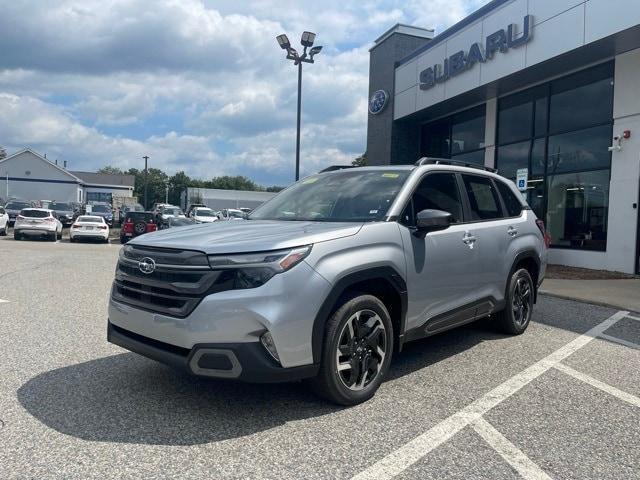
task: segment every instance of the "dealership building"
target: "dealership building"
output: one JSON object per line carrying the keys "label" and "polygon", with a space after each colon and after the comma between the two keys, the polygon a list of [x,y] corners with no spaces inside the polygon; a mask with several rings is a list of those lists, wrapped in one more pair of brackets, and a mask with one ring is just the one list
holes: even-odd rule
{"label": "dealership building", "polygon": [[514,180],[539,218],[544,219],[551,238],[550,263],[639,274],[640,232],[638,208],[640,179],[640,1],[630,0],[494,0],[436,37],[432,30],[403,25],[394,26],[377,39],[370,51],[369,112],[367,143],[368,164],[413,164],[419,157],[438,157],[496,168],[501,175]]}

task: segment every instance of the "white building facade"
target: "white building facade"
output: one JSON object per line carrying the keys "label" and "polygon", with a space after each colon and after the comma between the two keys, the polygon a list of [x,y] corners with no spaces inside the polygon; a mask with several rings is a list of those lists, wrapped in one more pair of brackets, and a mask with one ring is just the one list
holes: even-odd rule
{"label": "white building facade", "polygon": [[550,263],[640,274],[640,243],[638,206],[640,191],[640,1],[631,0],[495,0],[436,37],[415,31],[421,46],[396,58],[384,52],[386,42],[395,43],[396,50],[407,34],[400,29],[384,35],[371,50],[370,93],[373,99],[387,96],[386,105],[370,104],[367,154],[372,164],[409,164],[423,156],[440,157],[497,168],[506,178],[523,180],[519,186],[538,217],[544,219],[552,239]]}
{"label": "white building facade", "polygon": [[113,197],[132,197],[134,188],[134,177],[129,175],[112,175],[83,172],[72,172],[58,165],[32,150],[27,148],[11,155],[0,161],[0,197],[6,201],[12,198],[34,201],[47,200],[62,202],[86,203],[88,201],[105,201],[111,203]]}

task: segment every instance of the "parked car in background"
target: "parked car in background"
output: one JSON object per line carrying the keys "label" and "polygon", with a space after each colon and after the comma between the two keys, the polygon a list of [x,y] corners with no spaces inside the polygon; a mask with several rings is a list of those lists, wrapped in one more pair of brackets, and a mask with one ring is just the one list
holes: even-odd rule
{"label": "parked car in background", "polygon": [[95,215],[91,216],[83,215],[77,218],[72,225],[69,233],[71,242],[75,242],[81,239],[97,239],[107,243],[109,236],[109,228],[103,217]]}
{"label": "parked car in background", "polygon": [[189,217],[191,216],[194,209],[197,208],[205,208],[208,206],[207,205],[200,203],[192,203],[194,204],[189,204],[189,205],[186,211],[186,216]]}
{"label": "parked car in background", "polygon": [[54,202],[53,200],[40,200],[36,202],[35,201],[35,206],[46,209],[51,209],[51,204],[55,203]]}
{"label": "parked car in background", "polygon": [[227,221],[234,220],[242,220],[246,218],[246,214],[238,209],[222,209],[219,214],[219,219]]}
{"label": "parked car in background", "polygon": [[131,239],[143,234],[153,232],[158,229],[153,212],[127,212],[121,227],[120,240],[123,244]]}
{"label": "parked car in background", "polygon": [[9,223],[9,216],[4,208],[5,207],[0,207],[0,236],[6,236],[7,234]]}
{"label": "parked car in background", "polygon": [[251,213],[253,209],[246,207],[240,207],[239,210],[240,210],[244,213],[247,214]]}
{"label": "parked car in background", "polygon": [[211,223],[215,221],[218,221],[218,217],[216,213],[212,209],[204,207],[197,207],[192,210],[191,217],[196,223]]}
{"label": "parked car in background", "polygon": [[159,226],[167,222],[169,218],[175,217],[179,217],[186,218],[185,214],[179,207],[171,205],[167,205],[159,208],[156,213],[156,222]]}
{"label": "parked car in background", "polygon": [[14,225],[14,240],[20,240],[26,236],[31,237],[38,236],[47,238],[52,241],[62,238],[62,223],[58,220],[56,212],[50,209],[36,208],[27,208],[22,210],[16,218]]}
{"label": "parked car in background", "polygon": [[50,205],[50,208],[56,212],[60,221],[64,227],[70,226],[74,221],[74,217],[76,217],[73,205],[69,203],[55,202]]}
{"label": "parked car in background", "polygon": [[34,203],[29,201],[15,200],[11,200],[5,205],[5,209],[9,217],[9,225],[13,226],[17,216],[23,209],[28,208],[34,207]]}
{"label": "parked car in background", "polygon": [[160,225],[160,229],[164,229],[180,227],[195,225],[196,221],[192,218],[184,217],[171,217]]}
{"label": "parked car in background", "polygon": [[107,204],[92,204],[91,207],[91,215],[95,215],[103,217],[109,226],[113,226],[113,211],[111,205]]}

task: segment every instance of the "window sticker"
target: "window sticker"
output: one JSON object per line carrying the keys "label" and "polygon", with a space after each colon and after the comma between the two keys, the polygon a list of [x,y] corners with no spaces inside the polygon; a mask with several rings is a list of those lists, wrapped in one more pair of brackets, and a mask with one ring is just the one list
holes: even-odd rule
{"label": "window sticker", "polygon": [[374,215],[378,213],[378,212],[377,208],[376,210],[370,210],[369,213],[370,215]]}
{"label": "window sticker", "polygon": [[384,173],[383,172],[382,177],[389,178],[398,178],[399,176],[399,174],[397,173]]}
{"label": "window sticker", "polygon": [[318,179],[318,177],[310,177],[312,178],[308,178],[302,181],[302,184],[310,184],[315,183]]}

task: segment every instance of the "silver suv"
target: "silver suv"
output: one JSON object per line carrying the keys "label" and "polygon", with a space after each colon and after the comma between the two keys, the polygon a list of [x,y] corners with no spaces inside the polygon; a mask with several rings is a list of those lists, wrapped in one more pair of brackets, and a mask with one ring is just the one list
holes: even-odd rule
{"label": "silver suv", "polygon": [[109,305],[108,340],[127,349],[200,376],[266,382],[307,379],[317,393],[339,404],[354,405],[372,397],[388,371],[393,354],[401,351],[404,344],[490,315],[505,332],[519,335],[527,329],[547,262],[544,226],[525,203],[513,183],[482,167],[461,166],[451,161],[423,159],[414,166],[369,167],[337,170],[304,178],[255,210],[245,221],[219,222],[162,231],[137,237],[121,249]]}

